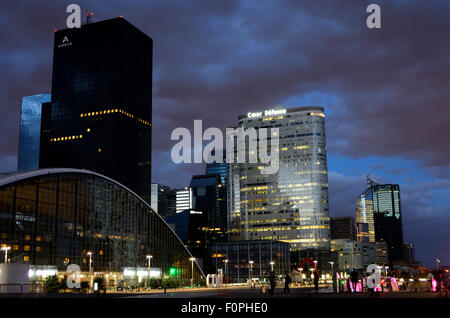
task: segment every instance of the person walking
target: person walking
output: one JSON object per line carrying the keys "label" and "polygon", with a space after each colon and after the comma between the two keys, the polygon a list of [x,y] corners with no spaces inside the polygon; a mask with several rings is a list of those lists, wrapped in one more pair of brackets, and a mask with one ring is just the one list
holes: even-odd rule
{"label": "person walking", "polygon": [[314,272],[314,281],[315,293],[318,293],[319,291],[319,276],[317,272]]}
{"label": "person walking", "polygon": [[290,287],[289,286],[292,281],[290,277],[290,276],[286,270],[284,280],[284,295],[289,295],[290,291]]}
{"label": "person walking", "polygon": [[274,296],[275,284],[275,272],[272,271],[269,277],[270,291],[270,295],[273,296]]}
{"label": "person walking", "polygon": [[354,292],[358,291],[356,290],[358,279],[358,274],[356,270],[352,270],[350,275],[353,291]]}

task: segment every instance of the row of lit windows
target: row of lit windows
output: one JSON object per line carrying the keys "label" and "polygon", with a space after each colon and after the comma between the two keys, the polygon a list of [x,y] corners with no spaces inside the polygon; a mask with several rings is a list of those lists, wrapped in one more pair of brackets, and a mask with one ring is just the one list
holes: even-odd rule
{"label": "row of lit windows", "polygon": [[92,112],[80,114],[80,117],[88,117],[102,115],[116,113],[120,113],[125,115],[128,117],[135,119],[141,123],[142,123],[148,126],[151,126],[151,123],[129,113],[121,109],[109,109],[111,110],[107,110]]}
{"label": "row of lit windows", "polygon": [[79,139],[83,138],[83,135],[72,135],[74,136],[69,136],[53,138],[50,139],[50,142],[55,142],[71,140]]}
{"label": "row of lit windows", "polygon": [[[8,234],[6,233],[1,233],[1,237],[2,239],[6,239],[8,236]],[[28,241],[31,240],[31,235],[26,235],[25,234],[24,239]],[[42,237],[38,235],[37,237],[36,235],[36,241],[41,241],[42,239]],[[2,248],[3,246],[5,244],[2,244]]]}
{"label": "row of lit windows", "polygon": [[278,227],[256,228],[247,229],[248,232],[256,232],[275,231],[279,231],[298,230],[303,230],[322,229],[327,229],[330,227],[328,226],[322,225],[318,225],[316,226],[300,226],[294,227],[296,226]]}

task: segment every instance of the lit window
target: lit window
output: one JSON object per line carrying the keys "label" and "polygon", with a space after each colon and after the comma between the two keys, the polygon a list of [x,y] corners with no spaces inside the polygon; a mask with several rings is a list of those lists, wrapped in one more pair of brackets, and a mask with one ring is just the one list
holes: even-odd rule
{"label": "lit window", "polygon": [[42,237],[41,239],[41,236],[36,236],[36,241],[41,241]]}
{"label": "lit window", "polygon": [[83,135],[80,135],[80,138],[83,138]]}
{"label": "lit window", "polygon": [[30,235],[25,235],[25,240],[30,240],[31,236],[30,238]]}
{"label": "lit window", "polygon": [[87,132],[90,132],[90,128],[87,128]]}
{"label": "lit window", "polygon": [[98,148],[98,152],[101,152],[103,150],[100,148]]}
{"label": "lit window", "polygon": [[28,262],[29,260],[29,256],[24,256],[24,261]]}
{"label": "lit window", "polygon": [[99,255],[103,255],[104,254],[103,250],[100,250],[99,253]]}
{"label": "lit window", "polygon": [[30,251],[30,246],[29,245],[25,245],[24,248],[25,251]]}
{"label": "lit window", "polygon": [[80,117],[83,117],[83,114],[80,114]]}
{"label": "lit window", "polygon": [[19,245],[15,244],[13,246],[13,250],[17,250],[15,251],[19,250]]}
{"label": "lit window", "polygon": [[36,246],[36,251],[39,252],[41,251],[41,247],[40,246]]}

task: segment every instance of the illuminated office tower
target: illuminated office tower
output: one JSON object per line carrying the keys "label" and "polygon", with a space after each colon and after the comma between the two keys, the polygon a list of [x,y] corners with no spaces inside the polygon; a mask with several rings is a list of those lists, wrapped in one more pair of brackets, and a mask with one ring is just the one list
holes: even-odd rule
{"label": "illuminated office tower", "polygon": [[369,242],[383,241],[387,243],[389,263],[403,259],[403,234],[401,216],[400,191],[399,186],[395,184],[388,184],[380,185],[367,175],[368,187],[357,199],[356,214],[356,220],[358,228],[358,240],[362,242],[369,240]]}
{"label": "illuminated office tower", "polygon": [[27,96],[22,98],[22,103],[21,107],[20,120],[19,146],[18,157],[18,171],[22,171],[35,170],[39,168],[40,139],[41,129],[42,104],[50,101],[51,97],[49,94],[36,94],[38,95]]}
{"label": "illuminated office tower", "polygon": [[59,167],[86,169],[97,172],[120,182],[150,203],[151,197],[151,134],[152,92],[152,39],[123,18],[115,18],[109,20],[86,24],[78,28],[60,30],[54,33],[54,46],[51,103],[44,104],[42,115],[41,147],[39,168]]}
{"label": "illuminated office tower", "polygon": [[240,228],[240,239],[249,240],[276,240],[290,243],[292,251],[314,248],[319,249],[330,249],[330,220],[328,206],[328,185],[325,122],[324,107],[311,106],[287,109],[279,107],[261,112],[252,112],[238,117],[239,123],[238,127],[247,128],[269,128],[268,135],[273,136],[272,128],[279,128],[279,168],[277,172],[272,174],[262,174],[263,163],[242,163],[233,165],[231,180],[239,181],[239,188],[235,183],[232,193],[236,193],[238,187],[240,204],[232,212],[232,225],[236,232],[236,226]]}
{"label": "illuminated office tower", "polygon": [[356,223],[357,229],[357,240],[360,242],[375,242],[375,233],[374,216],[373,197],[372,186],[377,185],[376,181],[372,180],[369,174],[366,178],[368,188],[361,194],[359,196],[357,199],[355,214]]}

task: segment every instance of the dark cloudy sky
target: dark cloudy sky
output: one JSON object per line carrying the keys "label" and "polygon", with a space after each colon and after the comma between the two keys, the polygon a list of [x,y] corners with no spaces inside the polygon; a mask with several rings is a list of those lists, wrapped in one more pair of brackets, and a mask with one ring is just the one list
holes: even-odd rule
{"label": "dark cloudy sky", "polygon": [[[253,110],[263,110],[279,104],[289,107],[305,105],[324,105],[326,112],[331,216],[354,215],[356,197],[365,187],[365,174],[370,173],[380,182],[401,184],[404,239],[415,243],[418,260],[431,266],[437,256],[446,264],[450,264],[450,89],[450,1],[363,0],[203,1],[111,1],[43,1],[1,0],[0,9],[0,171],[16,170],[20,97],[40,93],[50,93],[52,64],[53,30],[65,28],[65,7],[71,3],[78,3],[82,8],[94,11],[94,21],[122,16],[154,39],[153,128],[153,181],[175,186],[187,186],[193,173],[203,173],[203,165],[177,165],[170,163],[170,132],[177,127],[193,128],[193,119],[203,119],[204,127],[223,127],[236,125],[237,115]],[[366,8],[369,3],[378,3],[382,10],[382,30],[370,30],[365,26]]]}

